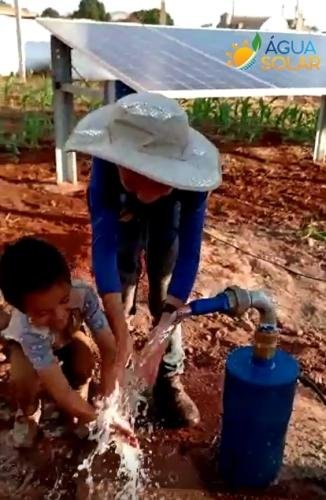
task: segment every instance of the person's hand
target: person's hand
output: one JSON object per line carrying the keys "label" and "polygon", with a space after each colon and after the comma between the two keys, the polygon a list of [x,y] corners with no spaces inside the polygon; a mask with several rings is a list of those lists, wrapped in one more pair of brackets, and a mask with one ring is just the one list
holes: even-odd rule
{"label": "person's hand", "polygon": [[113,432],[117,435],[118,435],[121,442],[129,445],[135,448],[139,448],[139,442],[134,432],[129,424],[125,422],[116,422],[112,424],[112,426]]}
{"label": "person's hand", "polygon": [[125,340],[119,347],[116,359],[115,365],[115,369],[116,379],[121,387],[124,387],[126,380],[126,371],[128,366],[130,362],[133,357],[133,342],[131,336],[128,331]]}
{"label": "person's hand", "polygon": [[[97,418],[92,424],[92,432],[98,435],[105,442],[109,442],[114,441],[116,445],[127,444],[135,448],[139,448],[139,443],[134,431],[134,430],[125,415],[124,407],[121,389],[117,384],[112,393],[109,397],[98,397],[94,402]],[[112,411],[107,411],[111,408],[112,406]]]}
{"label": "person's hand", "polygon": [[119,384],[120,388],[123,388],[125,384],[126,374],[126,368],[131,357],[133,352],[133,342],[129,334],[124,347],[125,348],[120,350],[120,356],[117,355],[113,363],[111,362],[105,362],[102,366],[101,384],[100,391],[101,395],[106,397],[110,396],[115,388],[117,383]]}
{"label": "person's hand", "polygon": [[138,357],[138,359],[135,365],[135,370],[136,374],[139,378],[144,380],[147,385],[152,386],[154,385],[158,374],[160,364],[167,348],[169,337],[169,333],[175,322],[177,317],[176,311],[173,313],[163,313],[157,326],[152,331],[145,347]]}
{"label": "person's hand", "polygon": [[133,356],[133,340],[128,330],[123,341],[119,344],[116,359],[116,363],[121,370],[126,367],[129,363]]}

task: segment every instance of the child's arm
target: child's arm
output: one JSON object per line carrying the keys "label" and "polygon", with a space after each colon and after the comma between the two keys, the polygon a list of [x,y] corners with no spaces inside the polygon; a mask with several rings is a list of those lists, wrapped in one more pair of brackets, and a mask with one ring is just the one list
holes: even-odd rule
{"label": "child's arm", "polygon": [[32,364],[39,376],[41,384],[61,408],[71,415],[78,418],[85,423],[96,419],[95,409],[89,404],[83,400],[79,393],[71,388],[68,381],[64,375],[52,349],[50,337],[46,335],[40,335],[40,333],[31,331],[25,331],[21,339],[21,345],[25,354]]}
{"label": "child's arm", "polygon": [[53,362],[49,367],[38,371],[41,383],[56,402],[59,407],[72,416],[77,417],[81,423],[87,423],[95,419],[96,417],[95,409],[80,396],[78,392],[73,390],[70,386],[59,365],[57,362]]}
{"label": "child's arm", "polygon": [[93,337],[99,349],[101,357],[101,383],[103,395],[109,395],[114,388],[116,380],[115,366],[116,356],[116,344],[115,339],[110,329],[105,315],[100,306],[99,300],[95,292],[91,287],[87,286],[83,311],[83,316],[86,323],[93,335]]}

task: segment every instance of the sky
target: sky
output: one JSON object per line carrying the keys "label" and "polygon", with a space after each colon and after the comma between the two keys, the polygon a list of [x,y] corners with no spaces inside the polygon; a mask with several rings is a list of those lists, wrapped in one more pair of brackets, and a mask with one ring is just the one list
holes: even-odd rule
{"label": "sky", "polygon": [[[199,26],[206,23],[212,23],[217,24],[222,13],[228,11],[232,11],[232,3],[235,2],[235,15],[251,15],[264,16],[281,15],[282,11],[282,5],[285,5],[285,16],[290,18],[294,16],[294,12],[296,0],[274,0],[271,2],[260,0],[166,0],[167,11],[171,14],[176,24],[182,26]],[[79,0],[21,0],[21,7],[25,7],[34,12],[40,12],[46,8],[51,6],[63,14],[75,10],[79,4]],[[104,0],[108,12],[123,11],[130,12],[135,10],[152,8],[160,6],[160,0]],[[326,28],[326,16],[321,16],[321,7],[325,5],[325,0],[300,0],[299,3],[308,24],[317,26],[321,28]]]}

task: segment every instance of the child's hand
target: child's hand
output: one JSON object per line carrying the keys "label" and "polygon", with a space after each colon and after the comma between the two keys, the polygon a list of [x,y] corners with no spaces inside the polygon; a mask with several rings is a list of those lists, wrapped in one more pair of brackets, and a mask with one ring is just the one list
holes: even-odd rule
{"label": "child's hand", "polygon": [[118,434],[122,441],[123,442],[135,448],[139,448],[139,442],[132,429],[128,426],[121,423],[113,423],[112,427],[116,434]]}
{"label": "child's hand", "polygon": [[112,439],[112,435],[115,435],[119,437],[119,439],[115,439],[116,443],[120,442],[139,449],[139,443],[137,438],[133,430],[128,421],[121,417],[117,413],[114,415],[110,415],[110,419],[105,417],[105,412],[110,408],[110,404],[116,404],[109,401],[111,400],[107,398],[97,398],[94,402],[97,411],[98,419],[94,422],[96,427],[100,432],[104,432],[106,436],[110,436],[110,440]]}

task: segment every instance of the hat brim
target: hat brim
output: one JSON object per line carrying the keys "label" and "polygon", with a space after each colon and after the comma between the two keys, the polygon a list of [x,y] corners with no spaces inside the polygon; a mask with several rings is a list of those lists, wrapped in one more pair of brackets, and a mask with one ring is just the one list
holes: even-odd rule
{"label": "hat brim", "polygon": [[153,180],[178,189],[203,192],[212,190],[218,187],[222,181],[219,153],[216,147],[201,134],[190,127],[189,144],[182,160],[160,155],[149,154],[138,150],[129,142],[121,138],[118,142],[110,141],[108,126],[115,105],[107,105],[86,115],[77,125],[67,142],[65,148],[67,152],[75,151],[97,157],[124,167]]}

